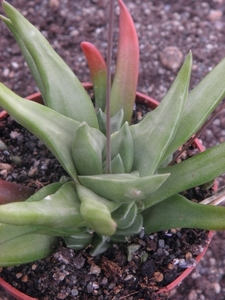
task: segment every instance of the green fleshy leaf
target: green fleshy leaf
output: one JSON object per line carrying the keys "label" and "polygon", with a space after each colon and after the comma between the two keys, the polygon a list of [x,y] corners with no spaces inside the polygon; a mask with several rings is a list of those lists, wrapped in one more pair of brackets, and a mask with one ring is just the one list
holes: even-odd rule
{"label": "green fleshy leaf", "polygon": [[167,150],[164,156],[163,160],[173,153],[183,144],[197,132],[205,122],[210,114],[212,113],[224,97],[225,95],[225,87],[224,83],[225,69],[225,59],[223,59],[192,91],[191,91],[188,97],[184,112],[180,123],[179,130]]}
{"label": "green fleshy leaf", "polygon": [[116,227],[117,226],[115,222],[111,216],[110,210],[115,207],[115,203],[111,202],[106,199],[103,199],[97,195],[92,191],[82,186],[77,184],[77,191],[79,198],[81,202],[80,209],[82,215],[86,222],[87,226],[89,226],[91,230],[93,230],[97,233],[104,236],[110,236],[115,233]]}
{"label": "green fleshy leaf", "polygon": [[145,176],[152,175],[160,164],[165,153],[169,145],[175,136],[180,124],[187,97],[188,90],[191,71],[192,59],[191,52],[187,57],[178,75],[169,91],[156,109],[148,114],[140,123],[130,127],[130,131],[132,135],[134,144],[134,164],[133,169],[138,170],[141,176]]}
{"label": "green fleshy leaf", "polygon": [[128,242],[128,241],[130,237],[130,234],[129,236],[119,235],[114,234],[114,235],[110,237],[111,244],[112,243],[124,243]]}
{"label": "green fleshy leaf", "polygon": [[133,202],[129,202],[131,203],[127,203],[123,204],[116,210],[112,213],[112,217],[115,221],[117,224],[118,228],[122,228],[121,229],[129,227],[134,221],[136,217],[137,213],[137,207],[135,203]]}
{"label": "green fleshy leaf", "polygon": [[94,238],[93,242],[93,246],[90,251],[90,255],[95,256],[99,255],[107,250],[111,244],[109,241],[109,238],[104,236],[100,236],[96,235]]}
{"label": "green fleshy leaf", "polygon": [[72,154],[75,166],[79,174],[84,175],[90,175],[101,174],[103,173],[102,158],[102,153],[106,143],[106,138],[100,131],[88,126],[86,123],[81,123],[76,132],[73,142]]}
{"label": "green fleshy leaf", "polygon": [[26,202],[30,202],[39,201],[48,196],[49,195],[56,193],[63,185],[63,183],[62,183],[56,182],[58,183],[53,183],[46,186],[45,186],[39,190],[34,194],[26,200]]}
{"label": "green fleshy leaf", "polygon": [[133,175],[129,174],[101,174],[103,175],[83,176],[79,176],[79,180],[82,185],[93,191],[97,194],[105,198],[116,202],[121,204],[133,201],[139,201],[145,199],[148,195],[152,193],[159,188],[164,181],[168,178],[169,174],[157,175],[150,176],[144,177],[137,177]]}
{"label": "green fleshy leaf", "polygon": [[85,233],[87,229],[87,227],[80,227],[74,226],[59,228],[53,228],[45,226],[39,226],[36,231],[36,233],[44,234],[45,235],[55,236],[66,237],[81,234]]}
{"label": "green fleshy leaf", "polygon": [[140,249],[141,245],[139,244],[132,244],[128,246],[127,249],[128,254],[127,259],[128,261],[132,261],[133,256],[138,249]]}
{"label": "green fleshy leaf", "polygon": [[[72,71],[62,59],[54,50],[41,33],[12,6],[4,1],[2,4],[5,11],[10,21],[6,21],[5,23],[11,31],[20,47],[23,54],[41,92],[45,105],[66,116],[80,122],[86,121],[91,127],[98,128],[97,120],[93,106],[88,95],[82,85]],[[4,22],[7,19],[2,18]]]}
{"label": "green fleshy leaf", "polygon": [[175,228],[196,228],[208,230],[225,230],[225,208],[218,206],[206,205],[195,203],[187,199],[180,195],[173,195],[173,196],[155,205],[148,209],[143,212],[145,232],[149,234],[155,232]]}
{"label": "green fleshy leaf", "polygon": [[55,156],[63,167],[74,180],[77,180],[76,174],[76,170],[74,166],[71,150],[72,144],[72,138],[74,135],[77,128],[79,127],[80,123],[75,121],[60,114],[49,108],[37,103],[21,98],[1,83],[0,84],[0,106],[8,112],[16,121],[27,129],[44,143]]}
{"label": "green fleshy leaf", "polygon": [[47,226],[55,228],[81,227],[87,226],[86,225],[82,216],[80,213],[80,202],[77,196],[75,186],[73,182],[70,182],[63,185],[58,191],[53,194],[46,196],[43,200],[37,201],[31,201],[19,202],[2,205],[0,207],[0,222],[2,223],[14,225],[30,225]]}
{"label": "green fleshy leaf", "polygon": [[137,214],[135,219],[134,220],[134,221],[129,227],[125,228],[117,228],[116,233],[115,231],[115,236],[120,236],[118,235],[126,236],[128,236],[127,237],[131,235],[140,233],[140,232],[143,227],[143,216],[141,214]]}
{"label": "green fleshy leaf", "polygon": [[106,116],[101,109],[99,109],[96,114],[97,119],[98,121],[99,129],[105,136],[106,134]]}
{"label": "green fleshy leaf", "polygon": [[79,234],[68,237],[64,237],[65,242],[67,246],[68,247],[76,251],[80,250],[85,248],[92,243],[93,237],[93,235],[86,232],[86,233]]}
{"label": "green fleshy leaf", "polygon": [[166,168],[158,169],[158,172],[162,174],[169,172],[170,174],[169,178],[164,182],[160,188],[148,197],[143,201],[145,208],[149,207],[171,196],[191,188],[197,186],[207,183],[224,173],[225,173],[225,161],[224,157],[225,149],[225,142],[219,145],[209,149],[190,158],[180,163]]}
{"label": "green fleshy leaf", "polygon": [[111,162],[111,170],[112,174],[120,174],[125,173],[125,170],[122,159],[119,153]]}
{"label": "green fleshy leaf", "polygon": [[13,239],[5,243],[0,245],[0,266],[3,267],[18,265],[28,263],[37,260],[42,259],[50,255],[56,248],[59,240],[55,237],[48,236],[37,234],[28,234],[23,236]]}
{"label": "green fleshy leaf", "polygon": [[25,235],[37,232],[38,228],[37,226],[29,226],[31,225],[23,226],[18,226],[3,224],[0,223],[0,245],[5,243],[11,240],[19,237]]}
{"label": "green fleshy leaf", "polygon": [[128,123],[126,122],[119,131],[111,135],[111,155],[112,159],[118,155],[116,154],[120,154],[125,169],[125,173],[129,173],[133,170],[132,169],[134,158],[134,149],[133,140],[130,132]]}
{"label": "green fleshy leaf", "polygon": [[[122,126],[123,122],[124,114],[122,108],[121,110],[117,112],[114,116],[110,118],[110,129],[111,134],[117,131],[119,131]],[[103,113],[101,109],[99,109],[96,115],[98,120],[99,126],[100,131],[105,135],[106,135],[106,117],[105,113]]]}

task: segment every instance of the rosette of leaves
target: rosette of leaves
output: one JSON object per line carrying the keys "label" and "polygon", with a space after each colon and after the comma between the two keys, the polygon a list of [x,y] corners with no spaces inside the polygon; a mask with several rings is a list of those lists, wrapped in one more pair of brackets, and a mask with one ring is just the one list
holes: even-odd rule
{"label": "rosette of leaves", "polygon": [[[175,151],[195,134],[222,100],[225,94],[225,60],[223,60],[189,93],[189,86],[192,64],[192,53],[188,54],[172,86],[157,108],[146,115],[138,124],[132,125],[131,120],[135,98],[138,77],[139,49],[137,36],[133,21],[122,0],[118,0],[120,9],[118,55],[110,95],[110,128],[107,127],[106,108],[106,77],[107,69],[105,61],[95,45],[85,42],[81,45],[90,69],[95,98],[94,106],[89,96],[73,72],[57,54],[39,31],[32,25],[12,6],[3,0],[3,7],[7,17],[0,16],[13,35],[21,50],[42,95],[44,106],[22,98],[0,83],[0,105],[19,123],[40,139],[53,153],[70,177],[68,182],[47,185],[24,201],[19,201],[13,192],[13,202],[0,205],[0,266],[13,265],[35,260],[49,255],[57,244],[57,237],[63,237],[67,245],[77,250],[92,244],[91,254],[96,255],[105,251],[111,242],[125,242],[132,234],[137,234],[143,229],[147,233],[173,228],[182,227],[209,229],[225,229],[225,208],[221,207],[194,203],[177,193],[208,182],[225,172],[225,162],[224,158],[225,144],[223,143],[176,165],[168,166]],[[111,172],[106,172],[107,158],[110,154]],[[110,129],[110,148],[105,134]]]}

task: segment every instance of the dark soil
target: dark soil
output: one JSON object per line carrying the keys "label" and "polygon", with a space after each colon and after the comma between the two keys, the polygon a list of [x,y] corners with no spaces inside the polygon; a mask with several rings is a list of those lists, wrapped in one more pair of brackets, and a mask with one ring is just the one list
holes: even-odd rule
{"label": "dark soil", "polygon": [[0,140],[3,141],[7,148],[0,151],[0,179],[12,182],[16,182],[33,188],[37,190],[46,185],[51,183],[60,181],[62,176],[67,176],[67,173],[66,173],[50,151],[46,148],[44,144],[24,128],[18,124],[10,117],[9,117],[4,120],[0,120],[0,130],[1,128]]}
{"label": "dark soil", "polygon": [[[107,250],[104,254],[94,257],[90,257],[87,250],[76,252],[70,249],[63,247],[59,247],[58,251],[46,260],[42,260],[22,266],[11,268],[7,268],[1,273],[1,277],[7,281],[10,279],[14,286],[27,294],[42,300],[67,299],[94,299],[98,300],[121,299],[131,299],[136,300],[140,299],[159,300],[168,299],[168,295],[164,293],[155,294],[155,291],[173,281],[186,268],[195,265],[195,258],[202,248],[202,242],[205,243],[206,235],[205,231],[189,230],[184,230],[157,234],[134,238],[127,244],[117,244]],[[197,240],[200,244],[198,245],[192,243]]]}
{"label": "dark soil", "polygon": [[[187,1],[160,0],[154,1],[142,0],[124,1],[128,6],[135,21],[139,36],[141,54],[140,75],[138,89],[159,100],[163,97],[170,86],[177,72],[182,56],[183,58],[191,48],[194,57],[191,89],[225,56],[224,32],[225,28],[225,0]],[[107,45],[106,41],[107,1],[101,0],[60,1],[56,0],[36,0],[32,1],[16,0],[10,2],[22,11],[32,23],[38,26],[53,46],[66,61],[82,81],[89,81],[89,76],[84,57],[81,53],[79,45],[81,41],[87,40],[96,44],[105,55]],[[200,267],[179,286],[170,298],[174,300],[217,299],[224,299],[225,289],[224,271],[225,267],[224,253],[225,245],[223,232],[219,232],[215,236],[211,245]],[[38,91],[15,43],[9,32],[0,24],[1,39],[0,48],[0,80],[20,95],[25,96]],[[201,136],[204,146],[209,147],[225,140],[225,111],[214,122]],[[172,49],[174,56],[168,56],[171,50],[166,47],[176,47]],[[220,185],[225,181],[221,177]],[[45,180],[50,180],[48,175]]]}

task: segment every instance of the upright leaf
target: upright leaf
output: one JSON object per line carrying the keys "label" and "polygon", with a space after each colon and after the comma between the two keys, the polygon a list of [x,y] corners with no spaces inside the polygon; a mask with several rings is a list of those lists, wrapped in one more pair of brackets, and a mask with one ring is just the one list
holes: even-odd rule
{"label": "upright leaf", "polygon": [[41,33],[12,6],[3,0],[2,5],[10,21],[6,21],[5,17],[2,19],[11,31],[17,41],[40,90],[46,106],[51,108],[64,115],[80,122],[85,121],[92,127],[98,128],[97,120],[93,106],[88,95],[77,78],[72,71],[51,46]]}
{"label": "upright leaf", "polygon": [[80,175],[90,175],[101,174],[103,173],[102,158],[103,149],[105,148],[106,138],[104,134],[94,128],[90,127],[85,123],[82,123],[77,130],[73,141],[72,152],[74,163],[77,170]]}
{"label": "upright leaf", "polygon": [[165,159],[187,141],[190,137],[198,131],[205,122],[210,114],[213,112],[225,95],[225,87],[224,83],[225,71],[225,58],[193,89],[189,94],[185,108],[179,128],[179,130],[173,140],[166,152],[163,159]]}
{"label": "upright leaf", "polygon": [[162,101],[155,110],[151,112],[138,124],[131,126],[130,129],[133,139],[134,145],[134,162],[133,169],[138,170],[141,176],[147,176],[153,174],[158,166],[159,166],[167,149],[180,127],[180,122],[182,118],[185,105],[188,93],[192,62],[192,56],[190,52],[172,86]]}
{"label": "upright leaf", "polygon": [[[117,131],[119,131],[123,124],[124,113],[122,109],[112,117],[110,119],[110,130],[111,134]],[[99,129],[105,136],[106,134],[106,117],[105,113],[103,113],[101,109],[99,109],[96,115],[98,120],[99,125]]]}
{"label": "upright leaf", "polygon": [[128,10],[124,4],[122,0],[118,0],[120,8],[119,40],[117,60],[116,67],[115,75],[113,81],[111,92],[111,116],[115,115],[122,107],[124,111],[124,121],[128,121],[130,124],[132,115],[136,92],[138,76],[139,68],[139,47],[137,35],[133,21]]}
{"label": "upright leaf", "polygon": [[81,42],[81,47],[86,57],[88,65],[90,70],[91,76],[91,80],[93,84],[94,91],[95,107],[104,111],[105,110],[106,94],[106,63],[104,59],[98,49],[92,44],[88,42]]}
{"label": "upright leaf", "polygon": [[111,135],[111,156],[113,160],[119,153],[123,163],[125,169],[125,173],[130,173],[132,170],[134,158],[134,149],[133,140],[130,132],[129,127],[127,122],[125,122],[121,129],[117,132]]}
{"label": "upright leaf", "polygon": [[[119,153],[111,162],[111,173],[114,174],[120,174],[125,173],[125,170],[123,162],[121,157]],[[104,173],[106,173],[105,170],[104,168]]]}

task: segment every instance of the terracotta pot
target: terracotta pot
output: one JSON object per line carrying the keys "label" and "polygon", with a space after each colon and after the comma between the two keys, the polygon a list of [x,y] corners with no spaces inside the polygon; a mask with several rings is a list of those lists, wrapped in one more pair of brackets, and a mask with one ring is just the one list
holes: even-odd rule
{"label": "terracotta pot", "polygon": [[[171,283],[157,292],[159,296],[165,294],[169,294],[169,292],[181,283],[195,268],[195,266],[193,266],[193,267],[185,269],[184,272]],[[20,300],[39,300],[36,298],[30,297],[19,291],[15,288],[0,278],[0,286],[8,292],[11,296],[15,297],[15,299]],[[159,102],[148,96],[137,91],[136,96],[136,102],[141,104],[145,104],[147,106],[152,109],[154,109],[158,106]],[[198,264],[204,255],[207,250],[214,233],[214,231],[210,231],[208,235],[208,239],[207,243],[202,252],[197,256],[196,260],[196,264]],[[43,103],[42,100],[41,94],[39,92],[26,97],[26,99],[34,101],[39,103]],[[203,146],[197,138],[194,143],[197,148],[201,151],[205,151]],[[0,111],[0,120],[1,120],[7,117],[8,115],[6,111],[2,111],[1,113]],[[92,88],[92,84],[90,83],[83,83],[84,89],[88,90]]]}

